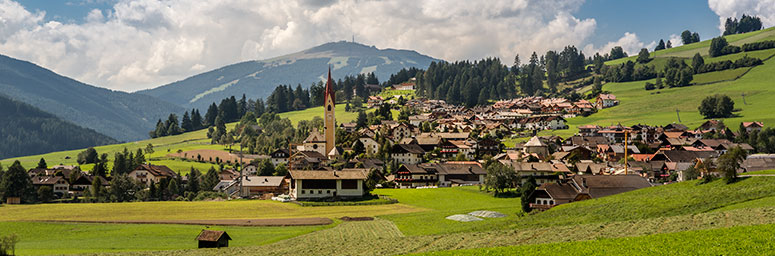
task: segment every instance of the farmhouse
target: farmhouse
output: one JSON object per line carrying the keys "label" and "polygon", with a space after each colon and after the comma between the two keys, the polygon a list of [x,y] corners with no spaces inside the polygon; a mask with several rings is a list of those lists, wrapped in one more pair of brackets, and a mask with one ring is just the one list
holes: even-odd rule
{"label": "farmhouse", "polygon": [[395,176],[394,180],[399,188],[414,188],[424,186],[431,186],[436,185],[438,181],[437,170],[430,164],[404,164],[395,172]]}
{"label": "farmhouse", "polygon": [[270,154],[270,159],[272,163],[275,167],[281,164],[287,164],[290,154],[288,150],[286,149],[279,149],[277,150],[276,150]]}
{"label": "farmhouse", "polygon": [[568,179],[561,180],[555,183],[547,183],[543,184],[536,189],[534,202],[530,204],[531,208],[545,210],[557,205],[582,200],[602,197],[626,192],[651,186],[649,182],[643,177],[636,175],[576,175]]}
{"label": "farmhouse", "polygon": [[417,164],[422,162],[423,156],[425,152],[419,145],[415,144],[395,144],[391,149],[390,153],[392,158],[399,163],[404,164]]}
{"label": "farmhouse", "polygon": [[598,109],[602,109],[618,105],[619,101],[617,100],[615,95],[611,94],[601,94],[597,97],[596,101],[595,106]]}
{"label": "farmhouse", "polygon": [[128,176],[140,182],[145,183],[149,185],[153,182],[158,183],[164,178],[175,178],[179,175],[166,166],[160,166],[148,164],[141,164],[134,170],[129,173]]}
{"label": "farmhouse", "polygon": [[342,170],[333,170],[315,171],[293,170],[289,171],[290,179],[290,196],[295,199],[300,200],[304,200],[328,198],[354,198],[361,197],[365,194],[364,182],[367,178],[367,169],[344,169]]}
{"label": "farmhouse", "polygon": [[439,186],[446,187],[460,185],[470,185],[483,184],[487,173],[478,162],[472,161],[466,161],[462,162],[448,162],[436,164],[437,168]]}
{"label": "farmhouse", "polygon": [[[244,176],[242,179],[242,191],[241,196],[257,196],[270,193],[275,194],[284,194],[288,192],[288,185],[285,180],[285,176]],[[227,194],[232,194],[239,191],[239,180],[237,179],[232,182],[224,189]]]}
{"label": "farmhouse", "polygon": [[64,177],[60,176],[36,176],[32,178],[32,183],[36,190],[44,186],[51,187],[55,195],[60,198],[68,194],[70,185],[68,181]]}

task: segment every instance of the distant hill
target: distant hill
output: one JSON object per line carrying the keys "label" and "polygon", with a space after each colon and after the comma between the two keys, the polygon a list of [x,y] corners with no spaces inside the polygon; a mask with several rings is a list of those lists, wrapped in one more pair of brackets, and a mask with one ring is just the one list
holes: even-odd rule
{"label": "distant hill", "polygon": [[231,96],[240,96],[245,93],[248,98],[265,98],[270,95],[274,88],[281,84],[301,85],[306,88],[315,82],[323,80],[329,64],[333,67],[332,74],[336,79],[349,75],[374,72],[381,81],[387,80],[391,74],[408,67],[427,68],[431,62],[439,60],[409,50],[379,49],[361,44],[341,41],[341,42],[328,43],[296,53],[265,60],[243,62],[227,66],[187,78],[183,80],[156,88],[137,92],[139,94],[151,95],[187,108],[194,108],[205,109],[210,104]]}
{"label": "distant hill", "polygon": [[32,63],[0,55],[0,92],[16,100],[29,104],[63,119],[84,127],[93,129],[118,140],[130,141],[148,138],[148,131],[152,130],[159,118],[165,118],[171,113],[181,113],[185,110],[177,106],[147,95],[132,94],[94,87],[60,75]]}
{"label": "distant hill", "polygon": [[116,143],[116,140],[90,129],[83,128],[74,124],[64,121],[55,116],[30,105],[12,99],[0,94],[0,159],[10,157],[89,147]]}

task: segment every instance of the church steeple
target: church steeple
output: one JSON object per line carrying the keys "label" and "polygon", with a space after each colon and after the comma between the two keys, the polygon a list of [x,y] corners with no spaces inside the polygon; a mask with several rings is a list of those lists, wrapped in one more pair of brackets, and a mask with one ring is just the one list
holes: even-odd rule
{"label": "church steeple", "polygon": [[336,125],[335,118],[335,93],[333,80],[331,77],[331,69],[329,65],[327,84],[326,82],[324,101],[324,120],[325,138],[326,142],[325,149],[326,155],[331,153],[335,146],[335,129]]}
{"label": "church steeple", "polygon": [[333,103],[334,101],[335,103],[335,91],[333,87],[334,87],[333,80],[331,77],[331,69],[329,65],[328,73],[328,77],[325,89],[324,103],[325,101],[327,104],[329,97]]}

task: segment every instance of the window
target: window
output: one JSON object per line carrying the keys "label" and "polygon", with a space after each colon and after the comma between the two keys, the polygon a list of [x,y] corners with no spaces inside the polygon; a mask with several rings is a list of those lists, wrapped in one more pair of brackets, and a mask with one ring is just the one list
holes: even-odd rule
{"label": "window", "polygon": [[305,194],[305,190],[301,190],[301,194]]}
{"label": "window", "polygon": [[358,180],[348,179],[347,180],[343,180],[341,181],[341,185],[342,189],[357,189],[358,187]]}

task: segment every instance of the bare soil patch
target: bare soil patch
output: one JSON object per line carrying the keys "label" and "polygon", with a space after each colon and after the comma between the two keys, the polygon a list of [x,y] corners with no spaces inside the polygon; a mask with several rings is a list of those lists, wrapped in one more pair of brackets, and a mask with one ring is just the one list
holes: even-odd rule
{"label": "bare soil patch", "polygon": [[[173,153],[166,155],[170,157],[184,158],[196,161],[215,162],[217,158],[224,163],[228,162],[233,163],[239,162],[240,158],[238,154],[230,153],[226,151],[221,150],[209,149],[199,149],[195,150],[184,151],[179,153]],[[255,159],[256,159],[262,156],[256,155],[244,154],[242,159],[243,163],[248,163]]]}

